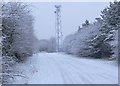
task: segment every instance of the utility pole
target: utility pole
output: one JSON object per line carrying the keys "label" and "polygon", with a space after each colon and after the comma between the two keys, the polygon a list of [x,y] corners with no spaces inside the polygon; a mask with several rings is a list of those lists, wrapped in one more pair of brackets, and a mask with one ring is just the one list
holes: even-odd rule
{"label": "utility pole", "polygon": [[60,48],[60,40],[62,37],[63,36],[62,33],[61,20],[61,8],[60,10],[61,6],[62,5],[55,5],[56,10],[55,10],[54,14],[55,12],[55,28],[56,42],[56,52],[59,52]]}

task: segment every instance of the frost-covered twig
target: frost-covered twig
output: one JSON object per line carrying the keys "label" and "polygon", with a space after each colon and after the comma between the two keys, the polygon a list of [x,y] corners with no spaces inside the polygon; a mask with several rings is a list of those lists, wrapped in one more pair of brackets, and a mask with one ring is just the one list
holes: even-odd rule
{"label": "frost-covered twig", "polygon": [[24,75],[20,74],[15,74],[12,76],[19,76],[25,78],[29,79],[28,78],[28,77]]}

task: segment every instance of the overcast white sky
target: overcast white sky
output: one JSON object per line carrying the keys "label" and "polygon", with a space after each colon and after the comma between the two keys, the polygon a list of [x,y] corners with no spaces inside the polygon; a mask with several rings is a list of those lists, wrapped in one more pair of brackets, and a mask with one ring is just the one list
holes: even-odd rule
{"label": "overcast white sky", "polygon": [[32,9],[32,13],[35,19],[34,25],[35,33],[38,39],[48,39],[52,36],[55,36],[55,15],[54,13],[55,9],[54,5],[62,5],[61,9],[62,25],[62,30],[64,38],[65,36],[75,32],[76,30],[77,32],[78,26],[82,26],[81,25],[86,19],[90,21],[90,22],[94,22],[96,17],[100,17],[101,11],[102,10],[109,5],[109,2],[74,2],[76,3],[70,2],[62,2],[58,3],[52,2],[35,2],[31,4],[33,5]]}

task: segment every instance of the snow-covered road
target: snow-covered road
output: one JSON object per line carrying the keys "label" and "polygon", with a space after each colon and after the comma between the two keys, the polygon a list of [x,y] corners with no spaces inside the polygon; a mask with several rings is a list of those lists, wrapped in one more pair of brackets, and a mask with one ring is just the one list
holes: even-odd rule
{"label": "snow-covered road", "polygon": [[32,57],[25,63],[20,64],[17,66],[16,67],[20,70],[21,70],[24,75],[24,76],[28,77],[25,79],[21,78],[20,80],[20,77],[16,77],[13,83],[19,83],[36,84],[117,84],[118,82],[118,72],[117,65],[115,65],[113,61],[105,61],[90,59],[76,58],[72,56],[59,53],[38,53],[40,54],[36,54]]}

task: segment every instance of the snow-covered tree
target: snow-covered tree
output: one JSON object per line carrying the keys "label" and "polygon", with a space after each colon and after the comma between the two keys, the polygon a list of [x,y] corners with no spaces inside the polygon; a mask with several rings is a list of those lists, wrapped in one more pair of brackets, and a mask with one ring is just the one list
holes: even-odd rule
{"label": "snow-covered tree", "polygon": [[43,40],[39,40],[39,51],[42,52],[43,51],[48,52],[49,41],[45,39],[41,39]]}
{"label": "snow-covered tree", "polygon": [[103,21],[103,26],[102,24],[101,32],[107,36],[105,40],[106,41],[110,44],[112,48],[112,52],[114,53],[112,56],[112,58],[117,58],[118,56],[118,30],[120,27],[120,2],[118,2],[114,1],[116,2],[110,3],[109,7],[105,8],[102,12],[102,16],[101,14]]}
{"label": "snow-covered tree", "polygon": [[63,46],[65,52],[75,55],[80,56],[91,56],[92,52],[91,51],[92,47],[93,47],[90,42],[95,36],[96,38],[96,35],[99,35],[99,31],[101,24],[101,23],[96,22],[93,24],[88,23],[90,24],[86,26],[82,26],[82,28],[78,28],[79,30],[75,33],[72,35],[67,36],[64,41]]}
{"label": "snow-covered tree", "polygon": [[85,23],[82,24],[82,27],[88,27],[86,26],[90,25],[89,21],[87,20],[86,19]]}
{"label": "snow-covered tree", "polygon": [[75,36],[76,35],[72,34],[67,36],[66,37],[63,42],[62,45],[62,47],[63,51],[67,53],[68,54],[72,54],[71,50],[72,50],[73,43],[74,43]]}
{"label": "snow-covered tree", "polygon": [[43,51],[51,53],[56,51],[56,41],[54,37],[49,38],[51,39],[43,39],[39,40],[39,51],[42,52]]}
{"label": "snow-covered tree", "polygon": [[33,18],[31,14],[30,15],[30,11],[27,4],[19,2],[9,2],[7,3],[3,3],[2,6],[2,39],[3,37],[2,44],[2,55],[3,55],[2,57],[3,61],[2,65],[3,69],[3,83],[7,83],[6,82],[8,78],[9,76],[10,78],[10,73],[12,65],[15,64],[15,61],[24,61],[27,57],[32,55],[33,53],[34,41],[35,37],[33,31],[34,33],[33,28]]}
{"label": "snow-covered tree", "polygon": [[48,52],[55,52],[56,50],[56,39],[53,37],[52,36],[49,40],[49,43]]}
{"label": "snow-covered tree", "polygon": [[27,57],[27,56],[32,55],[33,42],[34,36],[33,32],[33,28],[32,23],[33,25],[33,19],[30,13],[30,10],[28,10],[27,5],[23,3],[13,2],[14,3],[11,2],[4,4],[2,8],[2,13],[3,11],[2,18],[2,22],[3,30],[2,28],[3,36],[3,55],[15,56],[17,58],[21,60],[25,60],[23,59]]}

